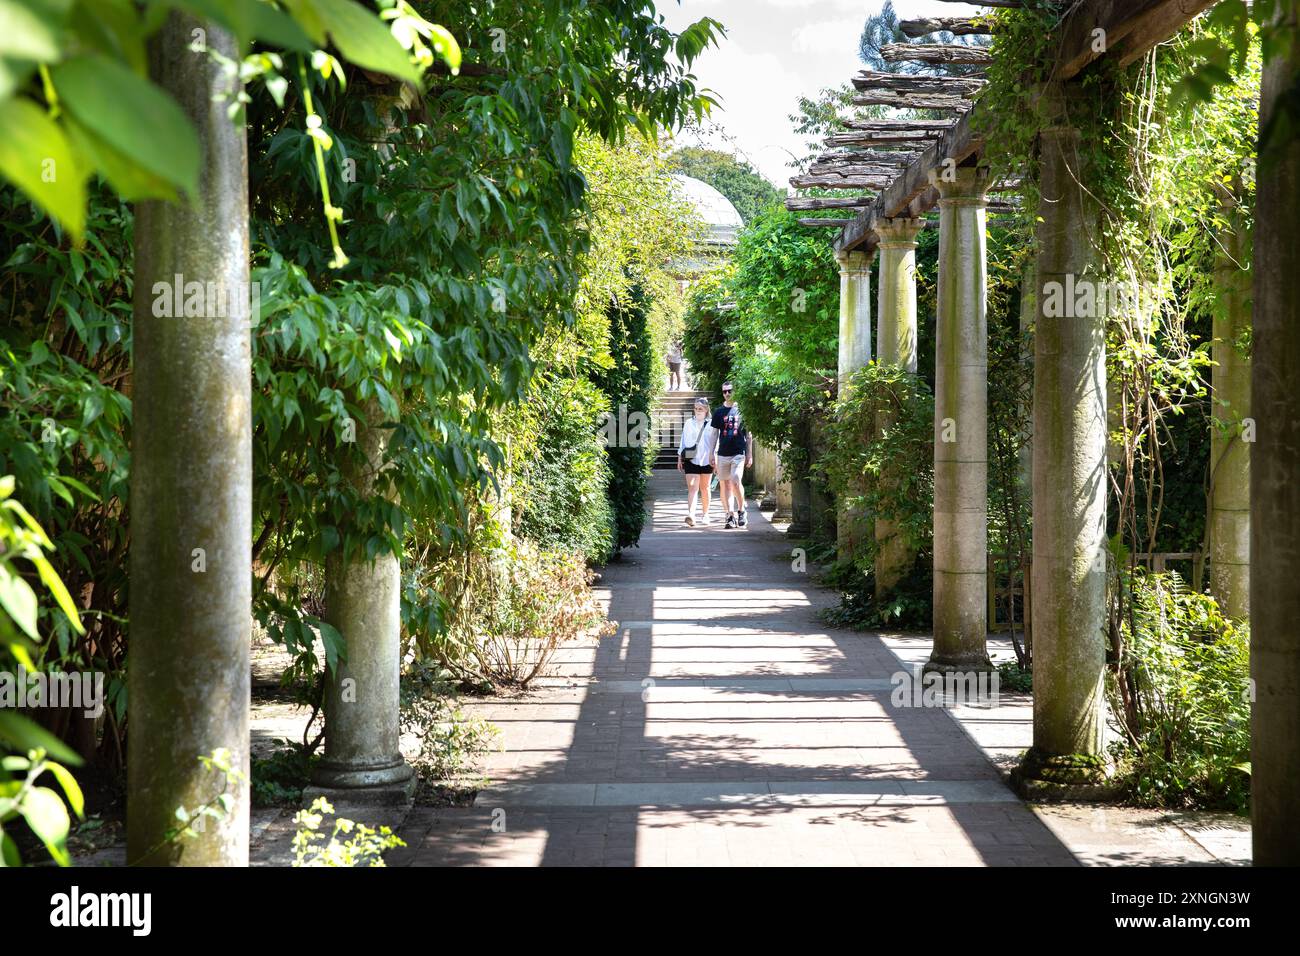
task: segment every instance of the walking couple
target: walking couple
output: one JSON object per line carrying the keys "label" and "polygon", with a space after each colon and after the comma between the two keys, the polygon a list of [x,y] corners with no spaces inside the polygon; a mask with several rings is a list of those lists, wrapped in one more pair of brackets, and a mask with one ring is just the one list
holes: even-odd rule
{"label": "walking couple", "polygon": [[696,398],[694,405],[694,416],[684,423],[678,451],[678,470],[685,474],[689,495],[688,511],[684,521],[694,527],[697,497],[702,499],[701,525],[711,525],[709,514],[712,475],[717,473],[722,504],[727,511],[725,529],[747,527],[746,506],[743,484],[744,469],[753,463],[752,444],[739,409],[733,399],[733,384],[729,382],[723,384],[724,405],[711,413],[708,399]]}

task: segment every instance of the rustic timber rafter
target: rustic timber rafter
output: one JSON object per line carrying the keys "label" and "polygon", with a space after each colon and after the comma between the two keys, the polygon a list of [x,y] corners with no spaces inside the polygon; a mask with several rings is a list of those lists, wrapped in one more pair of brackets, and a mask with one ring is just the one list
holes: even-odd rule
{"label": "rustic timber rafter", "polygon": [[986,35],[993,32],[993,28],[989,22],[978,18],[952,17],[929,17],[901,21],[899,25],[902,32],[910,38],[916,38],[939,32],[947,32],[957,36],[976,35]]}
{"label": "rustic timber rafter", "polygon": [[822,154],[814,161],[814,166],[829,165],[837,163],[867,164],[889,166],[905,166],[914,154],[909,151],[898,151],[894,152],[859,149],[830,150]]}
{"label": "rustic timber rafter", "polygon": [[882,89],[896,92],[965,97],[970,98],[987,85],[987,81],[978,77],[938,76],[920,76],[895,74],[864,70],[851,80],[856,90],[867,92],[874,92]]}
{"label": "rustic timber rafter", "polygon": [[881,58],[888,62],[900,62],[911,61],[935,64],[975,64],[984,65],[992,62],[992,54],[984,47],[953,44],[883,44],[879,50]]}
{"label": "rustic timber rafter", "polygon": [[886,89],[875,89],[855,95],[850,102],[857,106],[883,105],[901,109],[924,109],[966,111],[973,107],[973,101],[958,95],[909,93]]}
{"label": "rustic timber rafter", "polygon": [[792,211],[814,211],[830,209],[841,209],[862,208],[870,205],[876,200],[874,196],[840,197],[788,197],[785,201],[786,209]]}
{"label": "rustic timber rafter", "polygon": [[[1121,66],[1133,62],[1210,7],[1217,0],[1084,0],[1076,4],[1054,35],[1060,37],[1054,79],[1059,82],[1071,79],[1101,56],[1115,56]],[[879,240],[874,225],[885,218],[918,218],[938,203],[938,193],[928,184],[928,171],[949,160],[960,164],[980,155],[984,140],[971,123],[972,113],[966,112],[928,143],[874,201],[845,226],[835,244],[838,251],[871,250]],[[847,129],[861,132],[861,139],[850,133],[834,134],[826,140],[829,145],[881,145],[874,137],[907,128],[906,136],[926,137],[935,126],[922,133],[917,121],[902,121],[909,126],[871,126],[887,120],[846,122]],[[1095,29],[1105,30],[1106,52],[1095,52]],[[922,45],[898,44],[900,60]],[[1020,7],[1019,2],[984,2],[985,6]]]}

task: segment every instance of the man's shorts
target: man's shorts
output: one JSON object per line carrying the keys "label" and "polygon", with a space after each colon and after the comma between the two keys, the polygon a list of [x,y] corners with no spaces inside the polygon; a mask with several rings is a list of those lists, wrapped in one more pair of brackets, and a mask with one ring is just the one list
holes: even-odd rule
{"label": "man's shorts", "polygon": [[739,482],[743,481],[746,456],[743,454],[732,456],[718,456],[718,471],[719,479]]}

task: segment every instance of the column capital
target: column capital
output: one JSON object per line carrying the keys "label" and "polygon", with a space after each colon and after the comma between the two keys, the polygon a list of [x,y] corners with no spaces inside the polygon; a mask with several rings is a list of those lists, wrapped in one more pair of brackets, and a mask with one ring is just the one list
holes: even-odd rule
{"label": "column capital", "polygon": [[985,205],[987,201],[986,193],[991,183],[991,173],[988,167],[937,167],[930,170],[928,176],[930,184],[940,192],[940,205]]}
{"label": "column capital", "polygon": [[879,248],[888,249],[914,249],[916,244],[916,238],[925,225],[925,220],[921,218],[895,218],[880,220],[876,225],[875,229],[880,239]]}
{"label": "column capital", "polygon": [[869,273],[872,260],[874,256],[874,250],[870,253],[857,250],[850,251],[837,251],[835,255],[842,275],[865,274]]}

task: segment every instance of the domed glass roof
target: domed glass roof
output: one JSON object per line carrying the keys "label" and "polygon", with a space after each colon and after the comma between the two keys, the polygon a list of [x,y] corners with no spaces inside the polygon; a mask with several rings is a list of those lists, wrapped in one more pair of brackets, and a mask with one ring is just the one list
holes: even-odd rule
{"label": "domed glass roof", "polygon": [[743,226],[743,221],[732,203],[714,187],[698,179],[681,174],[672,174],[671,178],[684,199],[691,204],[708,226],[710,231],[709,244],[731,246],[735,244],[738,233]]}

